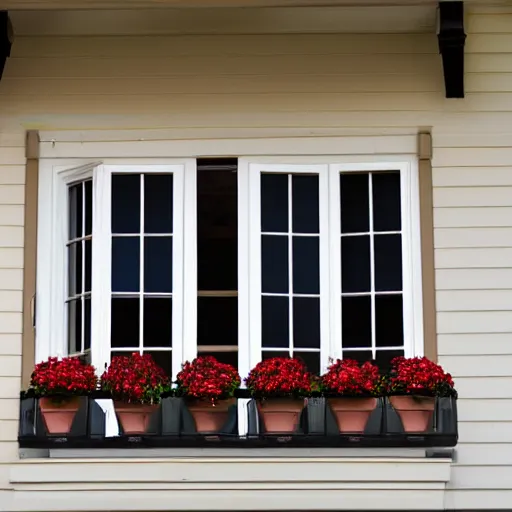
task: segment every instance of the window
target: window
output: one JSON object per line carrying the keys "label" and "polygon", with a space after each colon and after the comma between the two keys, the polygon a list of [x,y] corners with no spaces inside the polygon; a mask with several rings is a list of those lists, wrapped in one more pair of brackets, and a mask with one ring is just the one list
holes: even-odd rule
{"label": "window", "polygon": [[[237,366],[243,377],[260,359],[281,355],[301,356],[312,372],[322,372],[332,358],[374,359],[383,366],[395,355],[422,353],[421,281],[417,177],[412,163],[338,164],[333,163],[263,164],[242,159],[200,159],[178,162],[136,165],[101,164],[45,166],[41,175],[41,191],[38,281],[37,358],[90,351],[92,363],[101,371],[113,355],[135,351],[150,353],[169,374],[175,376],[183,361],[205,353]],[[48,202],[52,196],[57,199],[51,208]],[[59,214],[67,204],[67,217]]]}

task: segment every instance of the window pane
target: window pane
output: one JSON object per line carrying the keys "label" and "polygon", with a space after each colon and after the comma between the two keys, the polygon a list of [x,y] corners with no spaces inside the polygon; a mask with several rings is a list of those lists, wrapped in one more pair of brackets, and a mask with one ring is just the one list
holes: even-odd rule
{"label": "window pane", "polygon": [[376,291],[398,291],[402,290],[402,247],[400,234],[392,235],[374,235],[375,264],[375,287]]}
{"label": "window pane", "polygon": [[140,174],[127,174],[129,175],[114,174],[112,177],[112,204],[111,221],[112,233],[140,233]]}
{"label": "window pane", "polygon": [[289,347],[289,297],[262,296],[262,346],[268,348]]}
{"label": "window pane", "polygon": [[345,348],[371,347],[371,300],[370,296],[358,296],[356,297],[342,297],[342,347]]}
{"label": "window pane", "polygon": [[69,239],[71,240],[82,237],[83,202],[82,183],[80,183],[69,187]]}
{"label": "window pane", "polygon": [[368,174],[350,173],[340,174],[341,212],[341,233],[360,233],[369,231],[369,190],[368,185],[369,179]]}
{"label": "window pane", "polygon": [[404,346],[403,319],[403,299],[401,294],[396,295],[376,295],[375,300],[376,326],[376,345],[381,347],[398,346]]}
{"label": "window pane", "polygon": [[314,298],[294,297],[293,300],[293,321],[294,347],[307,348],[320,348],[320,298]]}
{"label": "window pane", "polygon": [[198,297],[198,331],[197,333],[198,345],[238,345],[238,297]]}
{"label": "window pane", "polygon": [[372,351],[370,350],[365,351],[359,350],[351,351],[353,350],[343,350],[343,359],[352,359],[357,361],[361,363],[368,361],[372,361]]}
{"label": "window pane", "polygon": [[68,245],[68,274],[69,278],[68,287],[68,296],[71,297],[78,295],[82,293],[82,242],[80,241]]}
{"label": "window pane", "polygon": [[319,294],[319,237],[293,237],[293,292],[299,294]]}
{"label": "window pane", "polygon": [[144,347],[165,347],[172,346],[172,298],[160,298],[144,297],[143,328],[143,343]]}
{"label": "window pane", "polygon": [[151,233],[173,233],[173,176],[170,174],[144,174],[144,231],[146,234]]}
{"label": "window pane", "polygon": [[401,209],[400,186],[400,172],[378,172],[372,174],[372,178],[374,231],[401,231]]}
{"label": "window pane", "polygon": [[238,254],[236,226],[234,226],[233,237],[219,238],[208,238],[199,236],[198,241],[198,289],[203,291],[210,290],[236,290],[238,281],[237,269],[238,261]]}
{"label": "window pane", "polygon": [[290,357],[290,355],[289,351],[283,351],[263,351],[262,354],[262,360],[265,360],[277,357]]}
{"label": "window pane", "polygon": [[292,175],[292,229],[294,233],[319,233],[319,175],[310,176],[306,175]]}
{"label": "window pane", "polygon": [[376,357],[376,363],[379,367],[382,372],[387,372],[389,369],[391,360],[396,357],[404,356],[404,350],[395,350],[389,351],[381,350],[377,350]]}
{"label": "window pane", "polygon": [[112,237],[112,292],[130,292],[139,291],[140,281],[140,241],[139,237]]}
{"label": "window pane", "polygon": [[156,364],[163,369],[166,374],[170,376],[172,373],[172,351],[144,351],[145,354],[151,355]]}
{"label": "window pane", "polygon": [[85,297],[84,300],[84,350],[87,350],[91,348],[91,301],[90,297]]}
{"label": "window pane", "polygon": [[144,242],[144,291],[148,293],[172,293],[172,272],[173,268],[172,261],[172,251],[173,241],[172,237],[145,237]]}
{"label": "window pane", "polygon": [[92,185],[92,180],[84,182],[85,194],[85,231],[84,235],[86,236],[92,234],[92,224],[93,208]]}
{"label": "window pane", "polygon": [[139,307],[139,298],[123,298],[113,297],[111,301],[111,346],[117,348],[139,347],[139,318],[140,314]]}
{"label": "window pane", "polygon": [[84,240],[85,252],[85,260],[84,264],[85,268],[85,285],[84,292],[91,292],[92,268],[92,240]]}
{"label": "window pane", "polygon": [[267,174],[265,173],[261,175],[261,228],[262,232],[288,232],[288,175],[284,174]]}
{"label": "window pane", "polygon": [[350,236],[341,238],[342,274],[342,292],[346,293],[369,292],[371,288],[370,275],[370,236]]}
{"label": "window pane", "polygon": [[288,236],[280,236],[262,235],[262,293],[288,293],[289,289],[288,262]]}
{"label": "window pane", "polygon": [[309,371],[317,376],[320,372],[320,352],[305,352],[295,351],[293,355],[297,358],[301,359],[305,364],[308,370]]}
{"label": "window pane", "polygon": [[81,299],[77,299],[68,302],[67,306],[68,308],[68,353],[71,354],[77,353],[81,351],[82,344],[81,333],[82,318]]}

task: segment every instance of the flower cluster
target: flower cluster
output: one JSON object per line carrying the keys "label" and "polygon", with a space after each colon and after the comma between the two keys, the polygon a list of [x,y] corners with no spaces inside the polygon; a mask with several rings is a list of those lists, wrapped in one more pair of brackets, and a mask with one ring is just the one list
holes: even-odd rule
{"label": "flower cluster", "polygon": [[184,396],[200,400],[214,401],[233,397],[235,390],[239,388],[241,383],[240,377],[236,369],[232,365],[221,363],[211,356],[203,356],[195,359],[191,362],[187,361],[182,366],[182,370],[177,374],[178,393]]}
{"label": "flower cluster", "polygon": [[251,371],[244,381],[252,396],[261,398],[283,396],[304,396],[312,393],[313,378],[312,374],[308,372],[306,367],[302,361],[296,358],[276,357],[259,362]]}
{"label": "flower cluster", "polygon": [[374,396],[380,394],[380,388],[381,378],[378,367],[369,362],[365,362],[360,365],[357,361],[349,359],[338,359],[329,366],[327,373],[321,377],[321,389],[327,394],[334,394],[354,397],[363,396]]}
{"label": "flower cluster", "polygon": [[443,397],[456,396],[453,379],[449,373],[445,373],[441,366],[436,364],[425,357],[406,358],[402,356],[394,358],[391,362],[391,368],[386,380],[386,390],[388,395],[410,395]]}
{"label": "flower cluster", "polygon": [[95,374],[95,370],[93,366],[82,362],[77,358],[64,358],[59,360],[55,357],[51,357],[47,360],[36,365],[31,376],[31,387],[36,395],[40,396],[55,395],[73,396],[74,395],[86,395],[96,390],[97,386],[97,378]]}
{"label": "flower cluster", "polygon": [[164,371],[157,365],[149,354],[144,354],[134,353],[129,356],[119,356],[113,357],[110,365],[101,378],[101,389],[106,392],[110,393],[113,399],[123,402],[149,404],[158,403],[162,394],[170,389],[169,380]]}

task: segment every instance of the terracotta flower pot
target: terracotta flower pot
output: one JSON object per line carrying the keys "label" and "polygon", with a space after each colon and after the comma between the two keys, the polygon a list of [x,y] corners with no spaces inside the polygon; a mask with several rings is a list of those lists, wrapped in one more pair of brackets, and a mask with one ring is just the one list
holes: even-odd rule
{"label": "terracotta flower pot", "polygon": [[271,434],[290,434],[296,431],[300,421],[300,416],[304,407],[305,403],[304,399],[284,398],[270,398],[272,399],[259,400],[257,403],[259,412],[263,422],[265,432]]}
{"label": "terracotta flower pot", "polygon": [[363,433],[365,429],[371,414],[375,409],[377,405],[377,399],[370,397],[341,397],[337,398],[329,398],[328,403],[336,420],[340,433]]}
{"label": "terracotta flower pot", "polygon": [[80,397],[76,396],[62,398],[61,400],[49,397],[43,397],[39,399],[39,406],[46,429],[49,434],[69,434],[73,421],[80,406]]}
{"label": "terracotta flower pot", "polygon": [[152,414],[157,410],[158,406],[157,404],[144,404],[119,402],[115,401],[114,406],[117,417],[122,427],[124,434],[133,435],[143,434],[147,432]]}
{"label": "terracotta flower pot", "polygon": [[435,397],[411,396],[390,396],[389,399],[391,404],[399,416],[405,432],[423,432],[427,431],[432,421],[435,405]]}
{"label": "terracotta flower pot", "polygon": [[232,399],[220,400],[214,403],[214,404],[208,401],[194,400],[187,403],[187,407],[193,418],[195,423],[197,433],[211,433],[220,431],[227,421],[229,411],[229,407],[235,403],[235,398],[230,398]]}

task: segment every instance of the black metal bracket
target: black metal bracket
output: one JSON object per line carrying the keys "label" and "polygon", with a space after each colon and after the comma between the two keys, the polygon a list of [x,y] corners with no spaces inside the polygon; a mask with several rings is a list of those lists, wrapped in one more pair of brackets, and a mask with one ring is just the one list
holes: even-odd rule
{"label": "black metal bracket", "polygon": [[438,33],[439,51],[442,56],[446,98],[464,98],[464,49],[466,37],[464,29],[464,2],[460,1],[439,2],[439,9],[438,18],[439,24]]}
{"label": "black metal bracket", "polygon": [[10,55],[12,45],[13,37],[13,33],[12,26],[10,21],[9,16],[7,11],[0,11],[0,79],[1,81],[6,60]]}

